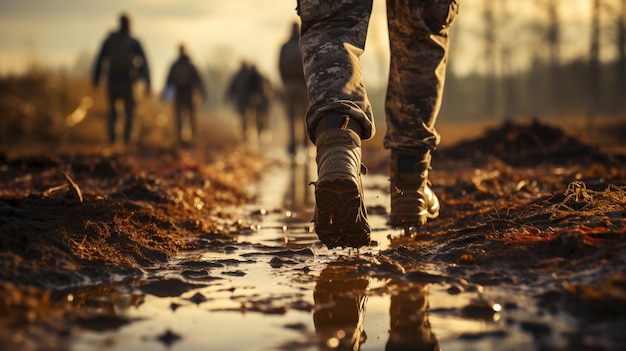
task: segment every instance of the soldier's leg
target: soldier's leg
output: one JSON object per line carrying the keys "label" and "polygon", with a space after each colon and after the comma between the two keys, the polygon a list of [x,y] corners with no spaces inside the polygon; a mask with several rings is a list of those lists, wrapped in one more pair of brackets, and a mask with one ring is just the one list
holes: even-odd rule
{"label": "soldier's leg", "polygon": [[189,119],[189,125],[191,137],[192,140],[195,140],[197,134],[198,128],[198,118],[196,114],[195,106],[193,102],[193,96],[191,95],[187,98],[186,105],[186,110],[188,111]]}
{"label": "soldier's leg", "polygon": [[364,86],[359,58],[363,52],[373,0],[319,0],[315,1],[299,0],[298,11],[302,22],[300,43],[310,104],[306,117],[308,137],[316,146],[316,156],[318,179],[315,185],[316,206],[314,215],[315,231],[322,242],[330,249],[339,246],[356,248],[370,244],[370,231],[363,196],[361,179],[362,165],[361,139],[371,138],[375,130],[371,108]]}
{"label": "soldier's leg", "polygon": [[306,83],[297,81],[299,82],[287,82],[285,85],[286,95],[285,104],[287,119],[290,131],[288,149],[292,155],[294,154],[298,146],[306,147],[309,141],[304,126],[304,117],[308,108],[308,98],[306,88]]}
{"label": "soldier's leg", "polygon": [[269,123],[269,102],[263,102],[255,107],[256,124],[257,138],[257,142],[261,142],[263,133],[268,127]]}
{"label": "soldier's leg", "polygon": [[335,119],[328,124],[337,128],[343,124],[343,116],[349,116],[351,125],[356,126],[361,139],[369,139],[375,131],[371,108],[364,86],[359,58],[363,52],[373,0],[327,0],[315,1],[299,0],[298,5],[298,13],[302,21],[300,44],[303,60],[304,70],[310,102],[310,107],[306,115],[307,131],[310,139],[315,142],[317,125],[323,119]]}
{"label": "soldier's leg", "polygon": [[448,53],[448,39],[449,29],[458,12],[458,0],[419,1],[387,0],[387,10],[391,58],[389,80],[385,106],[387,130],[384,140],[385,147],[391,150],[390,172],[391,176],[391,209],[390,224],[397,226],[407,226],[424,224],[426,219],[438,216],[440,203],[428,185],[428,171],[430,167],[430,152],[438,145],[440,137],[435,128],[435,122],[441,105]]}
{"label": "soldier's leg", "polygon": [[124,141],[127,145],[130,141],[130,140],[134,123],[134,118],[135,104],[132,87],[132,84],[129,84],[124,87],[123,100],[124,100],[125,116]]}
{"label": "soldier's leg", "polygon": [[385,147],[390,149],[412,151],[419,149],[435,149],[440,138],[435,129],[435,123],[441,104],[448,52],[448,39],[449,29],[458,12],[458,1],[454,0],[420,1],[388,0],[387,4],[389,36],[391,55],[390,69],[385,109],[387,120],[387,130],[384,141]]}
{"label": "soldier's leg", "polygon": [[174,103],[175,121],[177,142],[180,143],[183,141],[183,114],[184,104],[182,100],[179,96],[176,96]]}
{"label": "soldier's leg", "polygon": [[[288,152],[293,156],[296,152],[296,117],[296,111],[295,104],[291,101],[285,101],[286,107],[287,120],[289,127],[289,131]],[[289,94],[288,97],[289,99]]]}
{"label": "soldier's leg", "polygon": [[250,112],[248,107],[242,106],[244,107],[239,108],[239,115],[241,123],[241,128],[243,140],[246,144],[248,141],[248,123]]}
{"label": "soldier's leg", "polygon": [[116,134],[117,114],[116,105],[117,97],[112,89],[108,89],[108,114],[107,127],[108,139],[110,144],[114,144],[116,139]]}

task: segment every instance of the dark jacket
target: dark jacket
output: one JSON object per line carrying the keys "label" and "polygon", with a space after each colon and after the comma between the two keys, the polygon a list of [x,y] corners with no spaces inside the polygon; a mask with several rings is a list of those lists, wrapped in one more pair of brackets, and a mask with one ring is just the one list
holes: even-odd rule
{"label": "dark jacket", "polygon": [[206,91],[202,79],[195,66],[191,61],[189,57],[185,55],[180,55],[170,68],[166,81],[166,85],[175,87],[176,94],[191,95],[195,89],[202,93],[203,97],[206,98]]}
{"label": "dark jacket", "polygon": [[104,63],[106,62],[108,81],[132,83],[138,79],[144,79],[149,90],[151,83],[148,62],[143,49],[139,41],[131,36],[128,31],[120,30],[110,34],[103,43],[96,59],[93,74],[93,85],[97,86],[103,71]]}
{"label": "dark jacket", "polygon": [[289,40],[282,45],[279,56],[279,70],[281,78],[283,82],[298,82],[305,85],[305,79],[303,71],[303,66],[301,52],[299,46],[299,33],[294,30]]}
{"label": "dark jacket", "polygon": [[250,65],[242,64],[241,68],[232,78],[226,91],[226,99],[234,103],[238,111],[242,113],[248,108],[252,108],[259,109],[264,111],[268,110],[273,94],[273,88],[270,81],[257,70],[256,66]]}

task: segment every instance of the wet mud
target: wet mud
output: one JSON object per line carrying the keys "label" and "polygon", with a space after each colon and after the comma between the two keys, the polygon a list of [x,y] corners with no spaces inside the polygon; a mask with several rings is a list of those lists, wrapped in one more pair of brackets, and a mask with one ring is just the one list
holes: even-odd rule
{"label": "wet mud", "polygon": [[605,153],[564,134],[561,130],[535,122],[528,124],[505,124],[477,139],[435,151],[431,181],[443,205],[440,217],[419,228],[398,229],[387,226],[388,188],[384,150],[365,159],[370,172],[363,179],[373,242],[361,250],[327,249],[318,241],[310,221],[314,204],[309,183],[315,171],[308,157],[290,161],[278,151],[261,156],[242,147],[208,148],[199,146],[182,149],[36,156],[0,159],[0,345],[9,350],[334,350],[620,350],[626,348],[626,261],[626,156],[618,153]]}

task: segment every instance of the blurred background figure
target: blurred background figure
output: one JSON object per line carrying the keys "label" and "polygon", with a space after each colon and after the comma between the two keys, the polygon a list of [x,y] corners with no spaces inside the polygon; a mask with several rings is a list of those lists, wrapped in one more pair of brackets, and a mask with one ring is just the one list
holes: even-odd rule
{"label": "blurred background figure", "polygon": [[135,102],[133,94],[133,87],[135,82],[140,79],[144,80],[146,85],[145,89],[147,97],[151,95],[151,86],[148,62],[141,43],[136,39],[132,37],[130,32],[131,22],[129,14],[122,14],[119,18],[120,29],[109,34],[101,46],[95,62],[93,74],[93,86],[98,87],[102,73],[105,69],[107,73],[107,92],[109,113],[108,124],[108,137],[111,144],[115,143],[116,137],[117,112],[116,107],[117,101],[123,101],[125,114],[124,139],[125,144],[129,143],[133,127]]}
{"label": "blurred background figure", "polygon": [[268,78],[261,74],[255,65],[242,62],[239,70],[234,74],[229,83],[226,93],[226,97],[227,101],[233,104],[241,120],[241,125],[244,142],[250,142],[250,137],[251,129],[255,128],[257,142],[261,141],[262,134],[268,126],[269,112],[273,95],[273,88]]}
{"label": "blurred background figure", "polygon": [[196,67],[191,60],[184,45],[182,43],[179,47],[179,55],[176,61],[171,65],[166,81],[166,85],[162,97],[164,101],[174,97],[174,111],[176,122],[177,140],[179,144],[184,144],[185,140],[183,132],[184,123],[183,119],[185,114],[187,115],[188,125],[192,141],[196,139],[198,127],[194,101],[194,94],[196,91],[200,93],[204,102],[207,98],[207,92],[201,77]]}
{"label": "blurred background figure", "polygon": [[304,117],[309,105],[306,83],[304,78],[302,58],[299,46],[300,30],[300,26],[298,22],[294,22],[291,27],[291,31],[289,39],[281,46],[279,57],[279,71],[283,86],[283,90],[282,99],[284,104],[289,125],[289,137],[288,152],[294,156],[298,144],[305,147],[309,144],[305,132]]}

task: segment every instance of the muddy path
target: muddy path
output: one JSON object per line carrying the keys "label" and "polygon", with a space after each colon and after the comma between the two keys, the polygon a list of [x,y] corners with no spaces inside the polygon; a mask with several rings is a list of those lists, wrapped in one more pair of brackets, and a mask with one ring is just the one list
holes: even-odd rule
{"label": "muddy path", "polygon": [[397,229],[387,226],[388,186],[384,151],[371,152],[366,161],[371,173],[364,177],[365,199],[373,231],[371,246],[358,250],[329,250],[321,246],[310,222],[313,201],[308,183],[315,171],[311,159],[303,154],[294,162],[275,149],[263,156],[234,146],[55,155],[0,160],[0,342],[8,350],[326,350],[338,349],[386,350],[620,350],[626,348],[626,243],[626,171],[624,155],[601,153],[554,129],[537,123],[528,125],[504,125],[476,139],[436,152],[431,180],[442,203],[441,217],[422,228]]}

